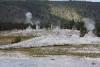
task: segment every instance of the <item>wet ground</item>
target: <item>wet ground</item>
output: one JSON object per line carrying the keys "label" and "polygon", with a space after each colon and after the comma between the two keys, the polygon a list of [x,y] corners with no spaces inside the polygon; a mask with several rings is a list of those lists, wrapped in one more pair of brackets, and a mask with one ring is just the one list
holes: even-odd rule
{"label": "wet ground", "polygon": [[62,55],[58,56],[57,55],[55,56],[39,57],[32,57],[24,53],[18,52],[19,51],[8,52],[0,51],[0,67],[100,67],[100,58],[87,58],[83,57],[69,56]]}

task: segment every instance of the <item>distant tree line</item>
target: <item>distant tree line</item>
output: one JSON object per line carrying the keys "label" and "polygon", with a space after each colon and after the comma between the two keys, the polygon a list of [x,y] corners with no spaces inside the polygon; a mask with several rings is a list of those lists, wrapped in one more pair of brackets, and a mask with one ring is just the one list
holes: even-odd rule
{"label": "distant tree line", "polygon": [[[51,24],[55,25],[53,26],[60,25],[60,27],[64,29],[66,28],[71,29],[76,27],[76,29],[80,30],[83,32],[85,32],[81,30],[84,30],[85,30],[83,22],[82,23],[81,19],[86,17],[93,18],[96,22],[96,30],[99,34],[100,32],[100,18],[99,20],[100,14],[99,16],[100,10],[100,3],[83,2],[59,2],[55,1],[49,2],[47,0],[45,1],[18,1],[14,2],[16,1],[6,1],[0,2],[0,30],[6,30],[17,29],[15,28],[19,29],[23,29],[27,28],[29,24],[26,24],[25,21],[25,13],[29,11],[32,12],[33,17],[32,19],[33,23],[37,21],[35,20],[40,20],[41,24],[40,22],[40,27],[43,28],[50,28],[51,26]],[[34,28],[35,28],[35,25],[31,26]]]}

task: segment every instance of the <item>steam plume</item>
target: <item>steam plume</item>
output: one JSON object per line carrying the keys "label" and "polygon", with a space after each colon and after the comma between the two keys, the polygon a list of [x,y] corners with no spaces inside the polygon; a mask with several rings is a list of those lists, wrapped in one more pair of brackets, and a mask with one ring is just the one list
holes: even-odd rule
{"label": "steam plume", "polygon": [[89,18],[84,18],[83,21],[85,26],[88,32],[89,31],[93,31],[95,28],[95,21]]}
{"label": "steam plume", "polygon": [[28,23],[32,25],[33,25],[32,20],[32,13],[30,12],[28,12],[25,14],[26,18],[26,23]]}
{"label": "steam plume", "polygon": [[37,20],[36,22],[35,20],[36,30],[40,29],[40,20]]}

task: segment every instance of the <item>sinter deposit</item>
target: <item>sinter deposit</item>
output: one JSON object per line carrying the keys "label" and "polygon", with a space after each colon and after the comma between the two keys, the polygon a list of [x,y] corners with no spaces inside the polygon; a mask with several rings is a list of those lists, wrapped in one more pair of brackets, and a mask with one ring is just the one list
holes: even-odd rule
{"label": "sinter deposit", "polygon": [[100,58],[92,59],[94,58],[82,58],[76,57],[62,56],[50,56],[48,57],[37,57],[24,59],[20,58],[22,59],[18,58],[20,59],[5,58],[0,58],[0,67],[100,67]]}
{"label": "sinter deposit", "polygon": [[[47,35],[45,35],[38,37],[33,38],[28,40],[13,44],[4,45],[0,46],[0,48],[15,48],[26,47],[30,47],[43,46],[54,45],[58,45],[73,44],[100,44],[100,38],[95,36],[96,37],[89,36],[85,37],[87,36],[83,37],[80,37],[79,31],[75,30],[71,31],[73,30],[69,30],[65,29],[67,30],[60,30],[58,31],[54,30],[50,31],[46,32],[48,31],[44,32],[46,31],[43,32]],[[44,33],[42,32],[41,32],[42,34]]]}

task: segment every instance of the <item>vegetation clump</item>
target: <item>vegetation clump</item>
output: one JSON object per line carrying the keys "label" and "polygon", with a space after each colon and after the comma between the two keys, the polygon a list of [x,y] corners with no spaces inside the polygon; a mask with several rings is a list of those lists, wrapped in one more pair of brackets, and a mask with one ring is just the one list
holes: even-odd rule
{"label": "vegetation clump", "polygon": [[19,36],[18,36],[11,42],[13,43],[17,43],[21,41],[21,37]]}

